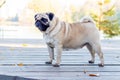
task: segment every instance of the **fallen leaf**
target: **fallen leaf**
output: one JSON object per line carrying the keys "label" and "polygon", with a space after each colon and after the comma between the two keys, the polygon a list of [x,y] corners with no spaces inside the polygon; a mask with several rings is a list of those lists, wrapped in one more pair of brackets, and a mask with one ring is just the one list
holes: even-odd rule
{"label": "fallen leaf", "polygon": [[22,63],[20,63],[16,65],[20,66],[23,66],[25,64]]}
{"label": "fallen leaf", "polygon": [[101,75],[97,73],[98,74],[89,74],[89,76],[93,76],[98,77]]}
{"label": "fallen leaf", "polygon": [[27,47],[25,46],[29,46],[26,44],[22,44],[22,46]]}

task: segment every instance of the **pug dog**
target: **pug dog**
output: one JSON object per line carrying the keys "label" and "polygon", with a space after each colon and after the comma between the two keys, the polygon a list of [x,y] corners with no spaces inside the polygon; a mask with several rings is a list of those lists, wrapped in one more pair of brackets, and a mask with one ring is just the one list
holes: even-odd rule
{"label": "pug dog", "polygon": [[35,25],[43,34],[43,38],[44,38],[47,45],[50,59],[46,64],[52,64],[52,63],[54,59],[54,51],[56,55],[57,53],[56,59],[56,63],[52,65],[55,67],[59,67],[60,66],[62,51],[64,49],[76,49],[81,48],[85,46],[86,46],[89,51],[91,55],[91,60],[87,61],[90,63],[94,63],[95,61],[95,53],[97,53],[100,59],[100,64],[99,62],[98,66],[103,67],[104,65],[104,61],[103,54],[101,50],[101,46],[99,32],[94,22],[91,18],[87,17],[82,18],[79,22],[72,23],[68,23],[63,21],[60,21],[58,17],[56,17],[53,13],[49,12],[51,13],[39,13],[34,16],[35,20]]}

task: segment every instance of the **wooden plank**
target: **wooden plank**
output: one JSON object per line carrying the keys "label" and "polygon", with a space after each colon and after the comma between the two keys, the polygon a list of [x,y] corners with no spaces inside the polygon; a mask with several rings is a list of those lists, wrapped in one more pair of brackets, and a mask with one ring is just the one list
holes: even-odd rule
{"label": "wooden plank", "polygon": [[[0,64],[16,64],[16,63],[23,63],[23,64],[44,64],[44,62],[48,60],[48,58],[45,58],[45,59],[36,59],[34,58],[33,60],[32,58],[27,59],[25,58],[25,59],[23,58],[23,59],[8,59],[6,58],[5,60],[0,60]],[[88,59],[85,60],[85,59],[62,59],[62,61],[61,64],[88,64]],[[105,64],[120,64],[120,62],[118,61],[117,60],[115,61],[114,59],[113,61],[105,61]],[[99,63],[101,61],[98,60],[95,62],[95,64]],[[31,59],[32,59],[32,60]]]}
{"label": "wooden plank", "polygon": [[58,68],[57,68],[50,66],[0,66],[0,71],[17,72],[15,71],[19,72],[17,71],[30,72],[28,71],[33,72],[83,72],[85,70],[88,72],[120,72],[120,67],[118,66],[108,66],[101,68],[97,66],[73,66],[67,65],[69,66],[62,66]]}
{"label": "wooden plank", "polygon": [[0,72],[0,74],[4,74],[14,76],[21,76],[30,77],[28,76],[36,77],[34,76],[38,77],[36,76],[45,77],[86,77],[84,76],[88,77],[87,76],[89,77],[89,74],[99,74],[101,78],[102,75],[102,77],[105,76],[120,76],[120,72],[110,72],[112,73],[106,72],[85,72],[87,73],[81,72],[11,72],[13,73],[7,72]]}
{"label": "wooden plank", "polygon": [[[119,80],[119,78],[120,74],[119,76],[120,73],[113,72],[112,74],[114,75],[112,75],[107,72],[99,72],[100,76],[98,77],[90,77],[89,75],[90,73],[86,73],[86,74],[79,72],[71,72],[73,73],[68,72],[64,72],[60,73],[60,71],[58,75],[58,72],[41,72],[43,73],[39,72],[15,72],[11,73],[7,72],[9,73],[2,72],[4,73],[0,73],[1,74],[5,74],[13,76],[16,76],[14,75],[28,78],[31,78],[43,80],[45,79],[46,80],[46,79],[49,80],[62,80],[60,79],[65,80],[82,80],[80,79],[85,80],[95,80],[93,79],[98,80],[109,80],[107,79],[111,80],[116,79],[114,80]],[[93,72],[92,73],[97,74],[99,73]]]}
{"label": "wooden plank", "polygon": [[[47,48],[41,49],[43,48],[36,49],[32,48],[26,49],[18,49],[11,48],[7,49],[0,49],[1,53],[3,52],[7,52],[12,53],[10,52],[15,52],[28,53],[28,52],[31,53],[35,52],[36,53],[40,52],[43,53],[48,53],[48,52]],[[70,53],[79,54],[85,54],[90,52],[86,49],[81,49],[79,50],[73,50],[67,51],[63,51],[63,55],[64,53],[67,54],[72,54]],[[120,49],[118,50],[107,50],[103,50],[104,54],[108,55],[106,54],[120,53],[117,51],[120,51]],[[113,52],[111,53],[110,51],[111,51]]]}

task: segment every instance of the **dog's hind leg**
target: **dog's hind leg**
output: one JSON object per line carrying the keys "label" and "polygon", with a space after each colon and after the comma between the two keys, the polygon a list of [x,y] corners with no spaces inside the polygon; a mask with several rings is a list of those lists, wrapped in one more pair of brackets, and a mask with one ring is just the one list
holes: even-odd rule
{"label": "dog's hind leg", "polygon": [[95,46],[94,44],[94,49],[95,51],[98,55],[100,59],[101,63],[97,65],[100,67],[104,67],[104,60],[103,53],[102,53],[100,44],[96,44]]}
{"label": "dog's hind leg", "polygon": [[88,43],[86,46],[89,51],[91,55],[91,60],[87,61],[90,63],[94,63],[95,59],[95,52],[92,46]]}

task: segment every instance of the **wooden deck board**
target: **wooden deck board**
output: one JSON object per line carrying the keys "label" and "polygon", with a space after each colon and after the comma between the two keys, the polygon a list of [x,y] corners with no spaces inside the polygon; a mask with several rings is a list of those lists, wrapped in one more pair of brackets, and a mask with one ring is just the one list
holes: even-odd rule
{"label": "wooden deck board", "polygon": [[[61,67],[57,68],[50,66],[52,65],[47,65],[43,63],[47,60],[48,60],[48,54],[47,49],[45,45],[42,40],[27,39],[23,40],[17,39],[19,40],[11,39],[1,39],[0,42],[0,73],[1,75],[18,76],[27,78],[31,78],[41,80],[109,80],[120,80],[120,41],[118,40],[102,40],[102,49],[104,53],[105,61],[105,67],[102,68],[97,66],[99,59],[97,55],[96,56],[96,60],[95,64],[88,64],[88,60],[90,59],[90,55],[87,49],[85,48],[77,50],[67,51],[63,51],[62,58]],[[100,74],[100,76],[98,77],[93,77],[89,76],[90,73],[95,74]],[[17,45],[17,47],[12,45]],[[38,45],[42,45],[43,46],[38,46]],[[86,73],[83,72],[86,71]]]}

